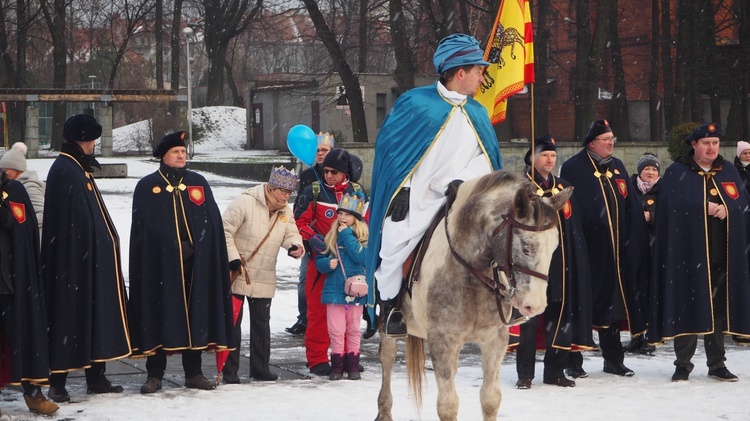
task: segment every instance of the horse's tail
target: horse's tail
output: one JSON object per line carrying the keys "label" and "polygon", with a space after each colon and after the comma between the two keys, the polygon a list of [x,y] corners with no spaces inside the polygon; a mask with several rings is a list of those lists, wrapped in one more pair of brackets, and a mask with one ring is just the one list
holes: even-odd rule
{"label": "horse's tail", "polygon": [[412,335],[408,335],[406,341],[406,350],[405,354],[406,362],[407,380],[409,388],[414,397],[417,408],[420,408],[422,403],[422,387],[423,383],[426,379],[425,368],[425,359],[424,339]]}

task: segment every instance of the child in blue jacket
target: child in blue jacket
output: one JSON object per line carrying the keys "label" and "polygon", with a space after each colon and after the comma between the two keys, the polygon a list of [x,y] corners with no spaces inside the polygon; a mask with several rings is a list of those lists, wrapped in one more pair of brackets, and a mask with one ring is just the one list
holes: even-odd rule
{"label": "child in blue jacket", "polygon": [[[325,238],[326,248],[324,252],[317,255],[315,262],[318,271],[327,274],[323,288],[321,302],[326,305],[327,321],[331,351],[331,367],[330,380],[342,380],[345,363],[349,380],[360,380],[359,366],[361,333],[360,324],[367,299],[365,295],[357,297],[348,296],[345,290],[346,278],[365,274],[364,262],[367,254],[368,226],[362,219],[365,197],[357,191],[353,195],[343,195],[337,210],[338,223],[333,225]],[[368,279],[368,291],[372,289],[371,281]]]}

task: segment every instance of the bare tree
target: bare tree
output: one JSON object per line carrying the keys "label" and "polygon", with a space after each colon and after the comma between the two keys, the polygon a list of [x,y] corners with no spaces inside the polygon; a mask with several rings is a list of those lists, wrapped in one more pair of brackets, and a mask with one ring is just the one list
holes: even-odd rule
{"label": "bare tree", "polygon": [[672,23],[670,0],[660,0],[661,8],[661,16],[660,23],[661,33],[660,46],[661,70],[663,81],[663,100],[662,107],[664,119],[664,128],[663,135],[670,131],[675,126],[675,97],[672,46],[672,37],[671,33]]}
{"label": "bare tree", "polygon": [[[67,81],[67,68],[66,31],[66,10],[70,3],[65,0],[55,0],[51,3],[47,0],[40,0],[43,16],[49,30],[53,46],[52,50],[53,64],[53,87],[62,89],[66,87]],[[59,150],[62,143],[62,130],[65,119],[67,118],[66,113],[65,103],[56,101],[53,105],[52,132],[51,135],[50,148],[53,150]]]}
{"label": "bare tree", "polygon": [[259,12],[263,4],[262,0],[255,0],[253,5],[251,0],[203,0],[205,23],[205,36],[204,41],[209,61],[207,77],[207,105],[219,105],[223,103],[222,95],[225,78],[225,71],[231,72],[228,68],[227,54],[230,42],[244,32]]}
{"label": "bare tree", "polygon": [[402,0],[389,0],[389,9],[392,41],[396,63],[396,67],[394,70],[394,80],[396,81],[400,94],[414,87],[414,76],[415,70],[413,54],[407,33],[406,24],[406,18],[404,12]]}
{"label": "bare tree", "polygon": [[618,25],[618,11],[617,2],[613,1],[609,9],[609,42],[612,66],[613,80],[614,89],[611,103],[610,118],[612,121],[613,129],[622,140],[631,141],[629,112],[628,109],[628,99],[626,89],[626,84]]}
{"label": "bare tree", "polygon": [[657,141],[663,138],[661,133],[660,102],[658,91],[660,61],[659,60],[659,51],[661,40],[659,31],[660,13],[659,5],[660,0],[651,0],[651,59],[649,73],[648,91],[649,93],[649,114],[650,140]]}
{"label": "bare tree", "polygon": [[180,69],[180,33],[181,29],[183,0],[174,0],[174,4],[172,16],[172,21],[170,39],[171,63],[171,80],[170,89],[174,91],[179,91]]}
{"label": "bare tree", "polygon": [[549,105],[550,91],[547,82],[547,69],[549,65],[548,51],[551,34],[549,28],[549,19],[551,11],[551,0],[539,0],[537,3],[537,12],[536,16],[537,32],[534,41],[535,64],[534,66],[536,83],[534,87],[535,132],[539,135],[543,135],[549,133]]}

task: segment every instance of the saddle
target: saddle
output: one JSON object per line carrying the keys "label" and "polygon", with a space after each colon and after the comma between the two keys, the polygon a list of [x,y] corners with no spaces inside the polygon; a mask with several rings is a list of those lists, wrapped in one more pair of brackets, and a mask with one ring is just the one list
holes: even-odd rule
{"label": "saddle", "polygon": [[[434,232],[440,221],[442,221],[456,198],[458,188],[461,183],[458,179],[450,183],[446,195],[446,201],[433,218],[427,230],[415,249],[408,257],[403,266],[403,278],[402,289],[406,291],[411,296],[412,286],[419,282],[420,270],[422,261],[431,241]],[[399,294],[397,302],[397,308],[401,308],[401,303],[403,294]]]}

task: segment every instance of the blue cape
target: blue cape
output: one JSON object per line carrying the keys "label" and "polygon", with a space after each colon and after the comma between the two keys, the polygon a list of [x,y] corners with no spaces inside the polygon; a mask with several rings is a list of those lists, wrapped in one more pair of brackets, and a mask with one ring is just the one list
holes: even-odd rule
{"label": "blue cape", "polygon": [[379,255],[381,240],[381,234],[386,212],[392,199],[408,177],[413,173],[417,165],[433,143],[453,111],[460,107],[464,108],[480,140],[484,153],[488,158],[494,171],[502,168],[502,160],[498,142],[486,109],[470,96],[462,105],[457,106],[441,96],[436,83],[408,91],[399,98],[384,122],[376,140],[371,187],[370,216],[370,233],[366,266],[368,279],[374,279],[374,272],[379,263]]}

